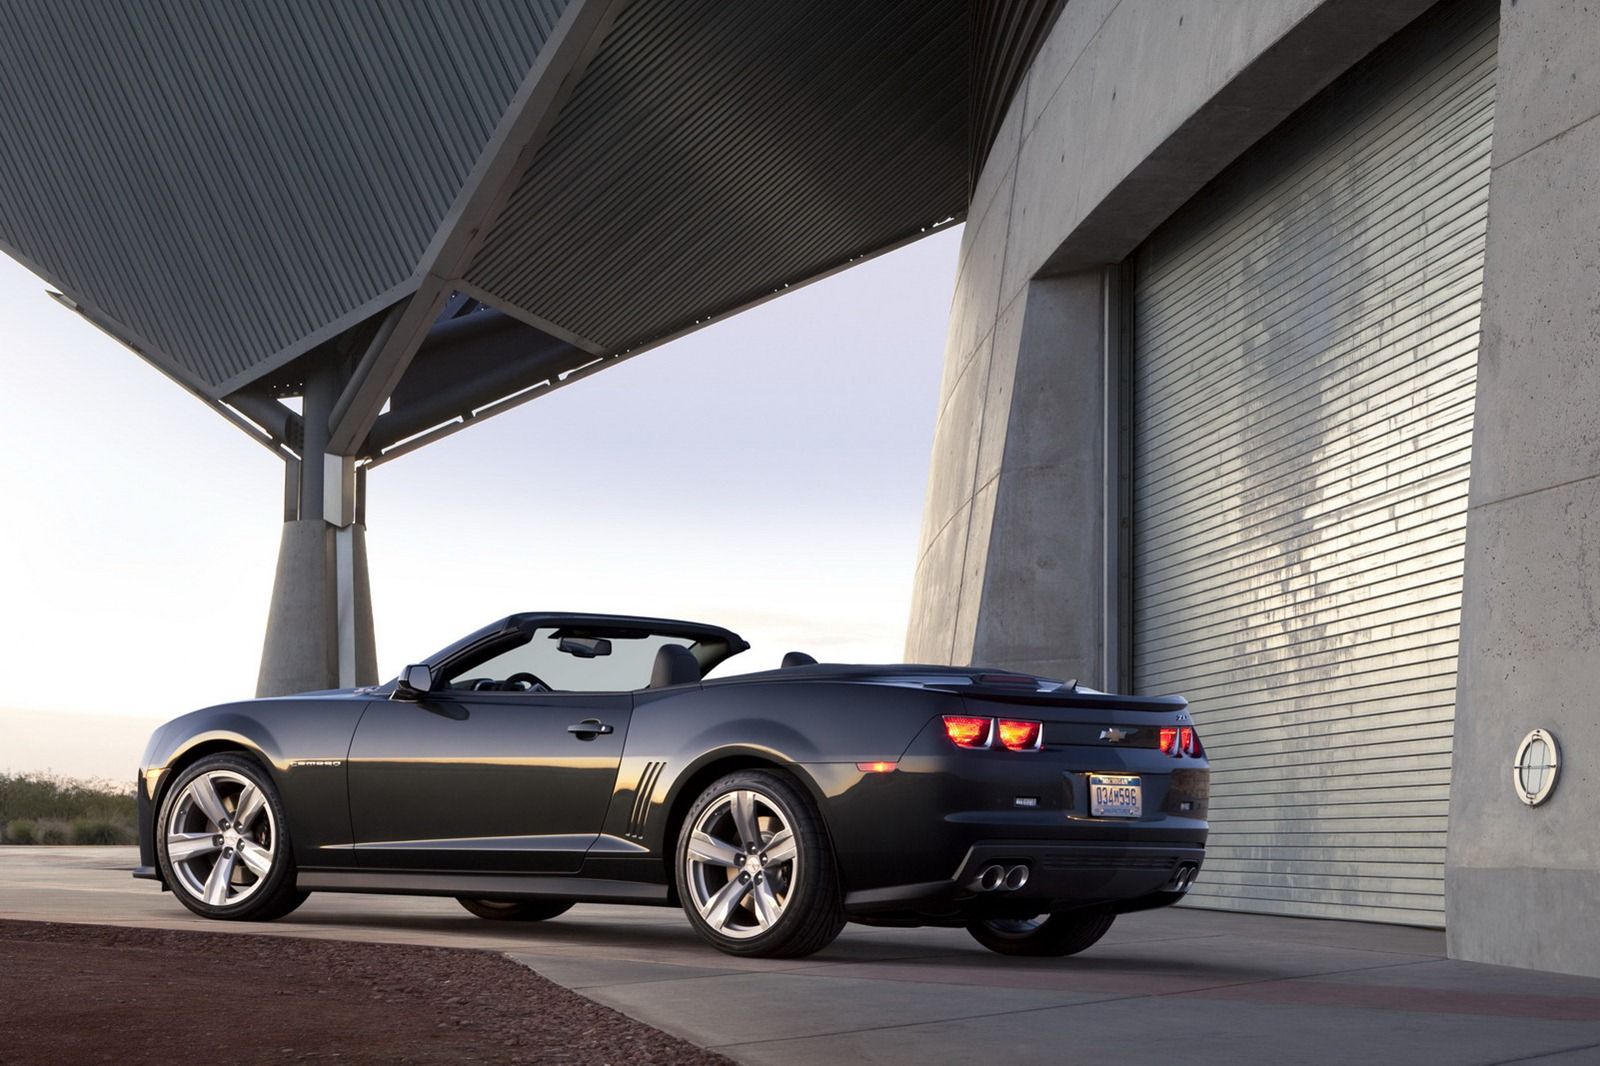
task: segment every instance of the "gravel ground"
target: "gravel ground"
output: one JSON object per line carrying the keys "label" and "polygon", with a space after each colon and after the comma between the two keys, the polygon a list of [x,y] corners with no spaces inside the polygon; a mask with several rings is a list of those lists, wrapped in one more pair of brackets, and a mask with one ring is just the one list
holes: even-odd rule
{"label": "gravel ground", "polygon": [[290,938],[0,920],[0,1064],[165,1063],[195,1060],[224,1063],[596,1063],[725,1064],[730,1061],[583,998],[494,952]]}

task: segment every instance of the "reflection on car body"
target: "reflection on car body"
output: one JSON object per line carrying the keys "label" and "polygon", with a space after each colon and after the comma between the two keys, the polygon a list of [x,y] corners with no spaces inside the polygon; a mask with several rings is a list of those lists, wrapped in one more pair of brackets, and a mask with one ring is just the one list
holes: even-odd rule
{"label": "reflection on car body", "polygon": [[271,919],[291,912],[312,890],[455,896],[471,913],[494,920],[549,920],[580,900],[681,906],[703,939],[730,954],[797,956],[824,948],[846,923],[964,926],[984,945],[1006,954],[1067,955],[1095,943],[1117,915],[1179,901],[1201,868],[1207,831],[1208,761],[1182,698],[1117,696],[1031,675],[966,667],[822,664],[792,652],[777,671],[709,677],[748,644],[723,627],[630,616],[530,613],[499,620],[412,666],[386,685],[242,702],[198,711],[165,724],[153,735],[139,774],[142,876],[159,880],[193,911],[217,919]]}

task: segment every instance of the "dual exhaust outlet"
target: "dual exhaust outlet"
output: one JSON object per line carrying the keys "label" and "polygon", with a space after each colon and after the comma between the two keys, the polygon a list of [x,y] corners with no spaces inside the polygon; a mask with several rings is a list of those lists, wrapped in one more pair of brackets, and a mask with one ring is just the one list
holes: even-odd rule
{"label": "dual exhaust outlet", "polygon": [[1025,886],[1030,876],[1029,867],[1025,864],[1014,865],[1008,868],[999,864],[993,864],[984,868],[971,883],[970,887],[978,891],[989,892],[998,890],[1015,891]]}

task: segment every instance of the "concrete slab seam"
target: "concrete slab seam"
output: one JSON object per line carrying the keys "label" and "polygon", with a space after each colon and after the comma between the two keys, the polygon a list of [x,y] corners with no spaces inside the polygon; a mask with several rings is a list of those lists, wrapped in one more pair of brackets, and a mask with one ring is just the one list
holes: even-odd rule
{"label": "concrete slab seam", "polygon": [[[1122,6],[1122,0],[1118,0],[1107,11],[1094,31],[1086,40],[1084,46],[1073,59],[1057,84],[1052,88],[1048,97],[1041,106],[1032,126],[1025,125],[1019,130],[1018,147],[1018,158],[1020,159],[1022,145],[1029,139],[1063,87],[1071,77],[1079,62],[1096,44],[1106,24]],[[1032,78],[1026,79],[1031,84]]]}
{"label": "concrete slab seam", "polygon": [[[1068,1010],[1088,1006],[1097,1006],[1113,1002],[1180,997],[1223,989],[1272,984],[1321,977],[1388,969],[1425,964],[1413,961],[1326,971],[1292,977],[1277,977],[1225,983],[1178,991],[1102,996],[1075,1002],[979,1013],[941,1018],[938,1023],[973,1020],[981,1018],[1004,1017],[1047,1011]],[[878,1026],[868,1026],[796,1037],[730,1042],[710,1046],[712,1050],[802,1040],[820,1039],[864,1033],[913,1028],[935,1023],[920,1021]],[[904,983],[916,983],[912,978]]]}
{"label": "concrete slab seam", "polygon": [[1512,1064],[1537,1062],[1571,1054],[1581,1051],[1600,1049],[1600,1042],[1547,1051],[1543,1051],[1527,1056],[1510,1059],[1500,1059],[1486,1065],[1488,1066],[1512,1066]]}
{"label": "concrete slab seam", "polygon": [[1515,155],[1494,164],[1491,169],[1496,172],[1509,167],[1533,153],[1561,139],[1600,118],[1600,112],[1577,121],[1519,152]]}
{"label": "concrete slab seam", "polygon": [[1481,511],[1507,503],[1535,496],[1539,494],[1563,489],[1600,479],[1600,473],[1587,475],[1493,499],[1470,504],[1468,508],[1469,512]]}

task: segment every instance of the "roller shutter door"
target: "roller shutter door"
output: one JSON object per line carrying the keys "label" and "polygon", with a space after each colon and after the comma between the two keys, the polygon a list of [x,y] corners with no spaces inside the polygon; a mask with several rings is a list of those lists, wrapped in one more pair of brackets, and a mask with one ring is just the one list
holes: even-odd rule
{"label": "roller shutter door", "polygon": [[1487,2],[1437,8],[1330,88],[1205,189],[1135,255],[1132,371],[1133,669],[1136,691],[1186,694],[1214,763],[1210,858],[1190,901],[1206,907],[1442,926],[1443,873],[1467,494],[1494,98],[1496,9]]}

